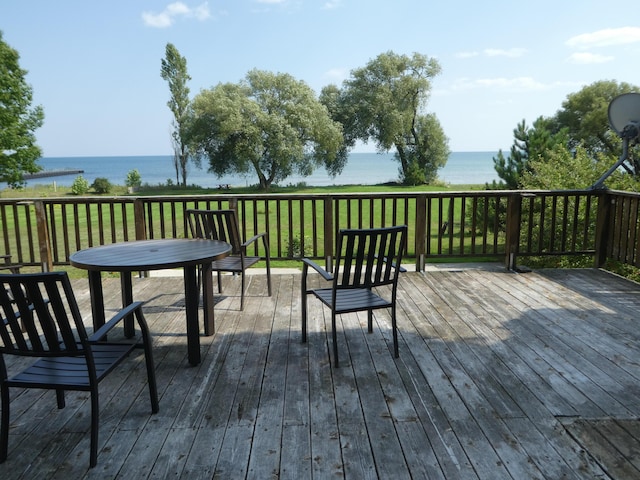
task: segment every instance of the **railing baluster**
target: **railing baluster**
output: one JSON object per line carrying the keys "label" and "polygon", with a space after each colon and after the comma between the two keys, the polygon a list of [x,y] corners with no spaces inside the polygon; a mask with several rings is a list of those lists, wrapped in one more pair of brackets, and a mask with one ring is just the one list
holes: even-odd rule
{"label": "railing baluster", "polygon": [[[105,243],[131,240],[134,231],[136,239],[186,236],[184,212],[187,208],[235,208],[239,213],[243,235],[248,236],[264,230],[269,232],[272,258],[277,259],[291,258],[291,245],[297,242],[312,257],[331,263],[335,231],[340,228],[368,228],[403,223],[408,225],[410,237],[406,247],[406,256],[415,258],[419,271],[430,256],[450,257],[503,258],[507,251],[505,226],[513,220],[506,206],[514,196],[523,196],[519,226],[518,256],[563,255],[593,255],[598,262],[607,256],[633,265],[639,261],[639,194],[623,192],[607,192],[608,197],[597,191],[556,192],[490,191],[432,192],[333,194],[307,194],[203,195],[164,197],[90,197],[41,199],[51,248],[50,259],[54,265],[68,265],[68,257],[73,251]],[[31,266],[42,265],[34,221],[30,212],[34,200],[0,199],[0,213],[2,244],[14,261]],[[614,200],[607,225],[601,225],[599,204],[607,198]],[[606,244],[605,253],[597,250]],[[261,253],[261,246],[254,251]]]}

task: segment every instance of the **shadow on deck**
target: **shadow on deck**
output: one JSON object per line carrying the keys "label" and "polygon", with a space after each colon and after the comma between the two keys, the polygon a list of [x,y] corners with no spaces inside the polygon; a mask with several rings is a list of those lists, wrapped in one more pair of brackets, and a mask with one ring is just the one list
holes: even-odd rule
{"label": "shadow on deck", "polygon": [[[202,364],[192,368],[187,363],[182,279],[174,277],[135,279],[134,298],[146,301],[145,312],[153,333],[161,412],[150,416],[142,355],[134,357],[101,384],[100,450],[96,469],[88,470],[89,408],[86,394],[68,392],[67,409],[57,410],[53,392],[13,392],[9,457],[0,467],[0,478],[233,478],[419,478],[546,479],[640,478],[640,333],[637,316],[640,306],[640,286],[599,270],[542,270],[520,275],[494,268],[459,268],[404,274],[400,281],[399,313],[400,359],[392,358],[388,312],[374,313],[374,333],[366,334],[366,314],[343,315],[339,329],[340,369],[331,368],[328,354],[330,314],[310,298],[309,343],[300,343],[300,276],[290,273],[274,275],[274,296],[266,297],[266,278],[252,274],[244,313],[239,311],[239,280],[224,276],[225,292],[216,305],[216,334],[201,338]],[[117,308],[120,281],[105,279],[105,300],[108,308]],[[87,281],[73,281],[81,308],[90,323]]]}

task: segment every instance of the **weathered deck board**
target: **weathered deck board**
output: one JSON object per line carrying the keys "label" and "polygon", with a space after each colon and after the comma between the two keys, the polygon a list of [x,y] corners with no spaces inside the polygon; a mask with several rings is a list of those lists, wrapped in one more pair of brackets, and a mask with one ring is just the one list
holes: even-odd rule
{"label": "weathered deck board", "polygon": [[[310,297],[308,344],[300,343],[300,276],[293,274],[273,275],[273,297],[266,296],[266,278],[261,275],[250,275],[245,311],[240,311],[239,278],[224,276],[224,293],[216,301],[216,335],[201,338],[202,363],[194,368],[187,363],[182,277],[134,279],[134,297],[145,301],[145,313],[154,336],[154,348],[161,412],[151,416],[142,355],[136,354],[101,384],[100,450],[97,468],[88,470],[89,410],[87,394],[68,392],[66,409],[58,411],[52,392],[12,391],[11,429],[8,461],[0,466],[0,478],[187,478],[191,479],[232,478],[420,478],[543,479],[640,478],[640,319],[640,286],[598,270],[545,270],[516,275],[497,268],[462,268],[403,274],[400,282],[398,320],[401,358],[393,359],[389,312],[374,313],[374,333],[367,333],[366,314],[344,315],[337,320],[341,367],[335,370],[330,363],[330,313]],[[106,308],[116,311],[119,299],[119,279],[105,279]],[[90,324],[87,281],[73,282],[81,309]],[[321,285],[320,276],[312,276],[311,285]]]}

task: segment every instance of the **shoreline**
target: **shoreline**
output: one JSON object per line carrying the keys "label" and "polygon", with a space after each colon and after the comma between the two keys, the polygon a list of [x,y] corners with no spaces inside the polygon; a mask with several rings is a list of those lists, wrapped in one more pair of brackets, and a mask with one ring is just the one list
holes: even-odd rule
{"label": "shoreline", "polygon": [[[97,178],[106,178],[113,184],[125,184],[127,173],[134,169],[138,170],[143,184],[152,185],[168,185],[177,183],[175,169],[171,156],[150,156],[114,157],[44,157],[37,163],[46,170],[62,170],[67,169],[84,170],[83,176],[90,184]],[[391,182],[398,180],[398,164],[392,153],[352,153],[340,175],[331,178],[323,167],[314,170],[311,175],[304,177],[294,173],[280,182],[280,186],[325,186],[361,184],[374,185]],[[452,152],[445,166],[437,170],[442,184],[483,184],[497,178],[492,159],[496,152]],[[199,185],[205,188],[218,187],[218,185],[233,185],[237,187],[247,187],[259,182],[255,172],[244,174],[226,174],[219,178],[208,172],[208,165],[204,161],[200,168],[190,162],[187,177],[187,185]],[[74,179],[73,175],[64,177],[50,177],[60,185],[71,185]],[[28,181],[28,186],[37,182]]]}

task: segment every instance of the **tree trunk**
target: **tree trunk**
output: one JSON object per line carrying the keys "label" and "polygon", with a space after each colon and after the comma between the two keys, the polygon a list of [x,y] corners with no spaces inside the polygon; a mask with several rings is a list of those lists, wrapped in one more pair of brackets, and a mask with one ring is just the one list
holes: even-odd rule
{"label": "tree trunk", "polygon": [[187,171],[188,153],[184,144],[182,144],[181,147],[180,160],[180,164],[182,176],[182,186],[186,188],[187,184]]}
{"label": "tree trunk", "polygon": [[401,165],[403,176],[405,176],[406,177],[408,166],[406,155],[406,153],[402,147],[400,145],[396,144],[396,148]]}

